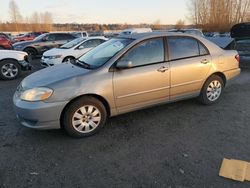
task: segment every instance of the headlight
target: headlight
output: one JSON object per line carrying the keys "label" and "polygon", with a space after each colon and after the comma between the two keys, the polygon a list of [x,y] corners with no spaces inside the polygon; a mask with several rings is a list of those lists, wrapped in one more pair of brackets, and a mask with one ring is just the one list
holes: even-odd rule
{"label": "headlight", "polygon": [[29,89],[27,90],[22,92],[20,97],[22,100],[34,102],[37,101],[42,101],[47,99],[52,95],[53,91],[53,90],[48,88],[40,87],[41,88],[37,88]]}
{"label": "headlight", "polygon": [[56,55],[54,56],[49,56],[49,59],[54,59],[61,58],[63,56],[61,55]]}

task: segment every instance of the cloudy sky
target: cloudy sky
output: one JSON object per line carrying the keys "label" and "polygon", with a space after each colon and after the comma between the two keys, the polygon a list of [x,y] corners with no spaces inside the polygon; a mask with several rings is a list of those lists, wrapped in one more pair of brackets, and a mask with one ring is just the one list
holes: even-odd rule
{"label": "cloudy sky", "polygon": [[[48,11],[52,13],[55,22],[60,23],[70,23],[74,22],[81,23],[129,23],[133,24],[142,23],[153,23],[159,20],[163,24],[175,24],[177,20],[181,19],[185,19],[187,15],[187,4],[189,0],[15,0],[23,17],[30,16],[34,11],[41,12]],[[1,9],[0,14],[0,21],[9,21],[9,0],[0,0]]]}

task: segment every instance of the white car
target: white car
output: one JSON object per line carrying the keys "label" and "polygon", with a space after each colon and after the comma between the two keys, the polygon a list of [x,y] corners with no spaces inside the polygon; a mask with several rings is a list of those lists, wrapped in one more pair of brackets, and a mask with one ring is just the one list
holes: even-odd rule
{"label": "white car", "polygon": [[120,34],[121,35],[129,35],[137,33],[145,33],[152,32],[152,29],[150,28],[130,28],[132,29],[127,29],[122,31]]}
{"label": "white car", "polygon": [[81,56],[86,53],[93,48],[99,45],[108,40],[107,38],[103,37],[90,37],[86,38],[78,38],[70,42],[65,44],[59,48],[56,48],[46,51],[43,55],[41,59],[41,65],[45,67],[57,65],[66,62],[76,59],[77,59]]}
{"label": "white car", "polygon": [[71,34],[77,38],[82,38],[89,37],[88,32],[86,31],[82,31],[78,32],[72,32]]}
{"label": "white car", "polygon": [[27,53],[25,52],[10,50],[0,50],[0,79],[5,80],[11,80],[15,79],[20,75],[22,71],[31,70],[31,66],[29,62],[29,58]]}

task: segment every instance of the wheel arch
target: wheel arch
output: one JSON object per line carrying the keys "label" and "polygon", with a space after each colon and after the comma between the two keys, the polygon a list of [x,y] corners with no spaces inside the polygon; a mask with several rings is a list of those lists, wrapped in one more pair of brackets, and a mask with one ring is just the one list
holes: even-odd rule
{"label": "wheel arch", "polygon": [[64,58],[62,61],[63,63],[66,59],[67,58],[71,58],[76,59],[73,55],[69,55],[65,57]]}
{"label": "wheel arch", "polygon": [[224,86],[225,88],[227,81],[226,76],[221,72],[215,72],[211,74],[209,74],[211,75],[206,78],[208,79],[205,79],[202,85],[200,92],[201,93],[204,86],[207,80],[211,77],[215,75],[218,76],[223,80]]}
{"label": "wheel arch", "polygon": [[1,64],[1,62],[10,60],[11,61],[16,61],[14,62],[18,63],[18,60],[13,58],[3,58],[5,59],[1,59],[0,62]]}
{"label": "wheel arch", "polygon": [[28,50],[26,49],[31,49],[36,51],[37,55],[38,54],[38,50],[34,47],[32,46],[28,46],[24,48],[23,51]]}
{"label": "wheel arch", "polygon": [[227,81],[225,74],[221,72],[214,72],[214,73],[210,75],[207,79],[209,79],[211,76],[216,75],[220,77],[221,77],[222,81],[223,79],[224,87],[226,85]]}
{"label": "wheel arch", "polygon": [[61,111],[60,120],[60,124],[61,128],[63,128],[62,125],[63,125],[62,122],[62,118],[67,108],[75,101],[83,97],[92,97],[100,101],[104,106],[107,112],[107,116],[109,117],[111,113],[110,108],[110,106],[107,100],[103,97],[97,94],[83,94],[85,95],[81,95],[76,97],[69,101],[63,109],[62,113]]}

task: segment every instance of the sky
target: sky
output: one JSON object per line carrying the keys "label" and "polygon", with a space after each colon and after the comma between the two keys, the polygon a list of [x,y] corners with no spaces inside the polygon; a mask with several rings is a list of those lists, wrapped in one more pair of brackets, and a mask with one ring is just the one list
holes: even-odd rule
{"label": "sky", "polygon": [[[187,4],[189,0],[15,0],[23,17],[31,16],[34,11],[41,12],[48,11],[52,13],[54,22],[57,23],[97,23],[101,24],[120,23],[134,24],[145,23],[154,23],[158,21],[162,24],[174,24],[180,19],[186,20],[187,13]],[[0,14],[0,21],[7,21],[10,19],[9,14],[9,0],[0,0],[0,5],[1,9]]]}

